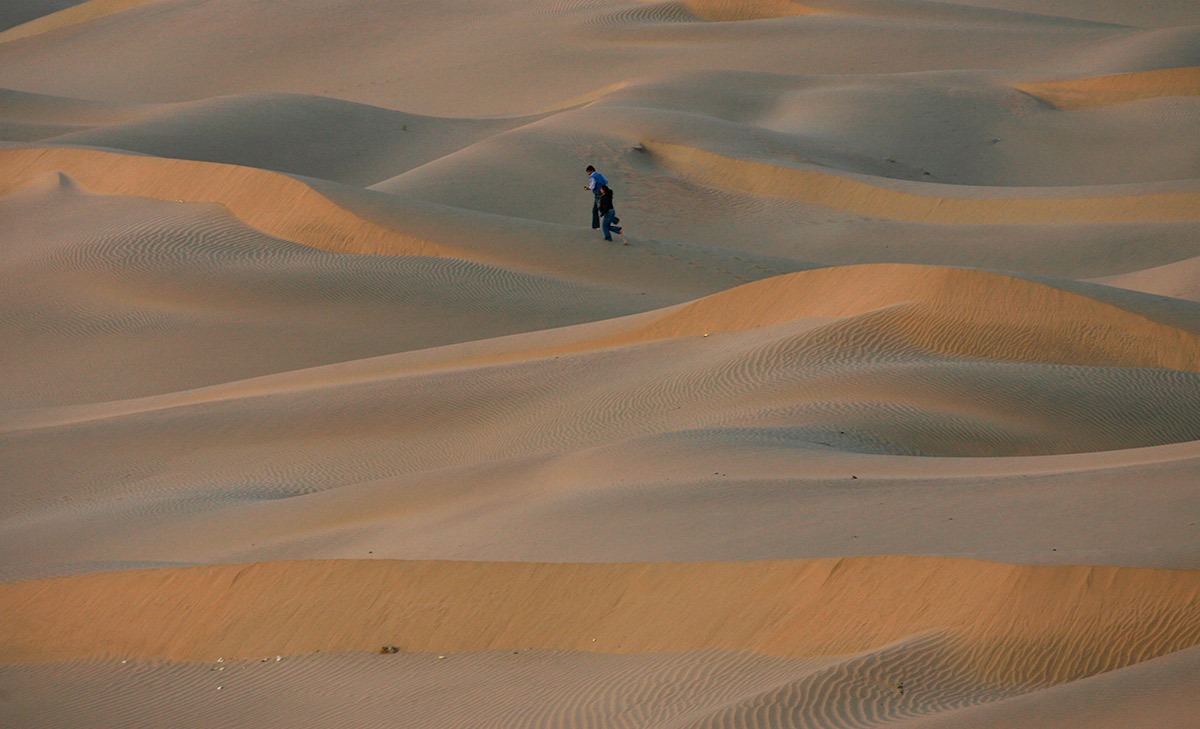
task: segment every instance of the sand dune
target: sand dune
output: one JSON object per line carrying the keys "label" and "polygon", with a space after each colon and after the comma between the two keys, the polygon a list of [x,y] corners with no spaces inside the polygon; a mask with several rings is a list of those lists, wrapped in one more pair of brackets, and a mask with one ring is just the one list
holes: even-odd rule
{"label": "sand dune", "polygon": [[[1186,648],[1200,640],[1200,618],[1193,609],[1200,585],[1196,573],[1092,567],[1027,567],[923,558],[885,557],[800,562],[607,564],[316,562],[266,563],[113,573],[7,584],[0,588],[9,622],[2,641],[6,661],[29,661],[98,655],[203,660],[352,649],[369,650],[393,643],[414,651],[543,648],[625,653],[736,647],[779,656],[825,656],[869,650],[927,631],[945,631],[949,650],[961,652],[959,668],[989,681],[1032,686],[1072,680]],[[914,582],[923,588],[898,600]]]}
{"label": "sand dune", "polygon": [[344,211],[298,180],[251,168],[61,148],[2,150],[0,155],[5,171],[5,184],[0,194],[10,192],[49,172],[62,172],[92,192],[194,202],[218,202],[240,219],[267,234],[327,250],[433,256],[454,256],[447,248],[376,226]]}
{"label": "sand dune", "polygon": [[965,721],[976,727],[1002,727],[1017,724],[1030,727],[1118,727],[1136,726],[1147,719],[1146,704],[1151,702],[1155,708],[1153,722],[1161,727],[1188,727],[1198,710],[1195,686],[1197,650],[1189,650],[1067,685],[1020,696],[989,706],[983,706],[931,718],[913,725],[933,728],[959,726]]}
{"label": "sand dune", "polygon": [[[969,553],[1038,562],[1101,556],[1128,564],[1193,565],[1186,551],[1161,547],[1159,514],[1184,538],[1192,527],[1172,515],[1189,510],[1193,455],[1120,467],[1108,451],[1196,440],[1195,331],[1154,319],[1156,299],[1117,289],[1090,296],[997,274],[916,267],[863,266],[815,271],[763,281],[684,305],[603,322],[414,351],[140,399],[9,412],[5,441],[14,445],[5,468],[26,474],[32,487],[10,489],[11,517],[0,532],[11,570],[24,560],[44,566],[112,560],[264,559],[283,554],[359,556],[371,551],[392,556],[557,559],[603,554],[605,559],[679,558],[699,552],[728,558],[828,554],[831,537],[844,551]],[[1160,500],[1133,509],[1149,520],[1127,523],[1075,505],[1083,494],[1119,497],[1131,472],[1154,473]],[[1069,515],[1041,504],[1025,530],[987,528],[996,499],[1034,504],[1049,492]],[[900,482],[895,455],[977,457],[984,462],[952,477],[949,464],[918,468]],[[1025,465],[1007,477],[995,457],[1095,452],[1093,460]],[[177,542],[174,519],[185,519],[195,531],[184,550]],[[80,453],[69,465],[48,456],[72,443]],[[688,524],[710,523],[726,536],[716,543]],[[897,524],[937,526],[916,542]],[[848,516],[834,520],[806,509],[820,503]],[[895,483],[890,498],[877,498],[870,484]],[[1090,532],[1097,519],[1111,525],[1101,533]],[[960,500],[947,500],[948,476]],[[813,525],[796,534],[797,519]],[[76,534],[69,545],[53,535]]]}
{"label": "sand dune", "polygon": [[[923,299],[933,305],[931,311],[915,315],[919,323],[909,331],[894,325],[889,328],[892,336],[909,337],[926,351],[984,359],[1196,370],[1200,367],[1200,335],[1142,321],[1119,308],[1019,279],[999,281],[988,273],[881,264],[877,267],[850,267],[806,272],[750,284],[684,306],[616,341],[622,342],[696,335],[772,325],[806,317],[843,318],[910,305]],[[997,333],[1010,327],[1023,333],[1019,340]],[[1062,348],[1067,342],[1087,348],[1073,353]],[[1149,325],[1144,339],[1133,333]],[[868,288],[864,279],[885,283]],[[1066,336],[1063,327],[1069,327],[1077,337]],[[1154,346],[1162,346],[1162,356],[1156,356]],[[1020,350],[1003,350],[1019,343]]]}
{"label": "sand dune", "polygon": [[[49,7],[44,3],[39,3],[38,16],[14,26],[3,29],[0,33],[0,43],[13,41],[38,35],[77,24],[84,23],[145,4],[151,0],[88,0],[81,2],[74,0],[59,0]],[[53,8],[56,4],[63,9]]]}
{"label": "sand dune", "polygon": [[[532,650],[463,652],[448,654],[325,654],[228,662],[221,664],[95,660],[4,667],[5,684],[14,690],[0,712],[13,722],[58,727],[120,727],[134,710],[148,727],[201,723],[211,726],[245,726],[297,716],[313,727],[352,725],[366,727],[394,725],[572,727],[646,727],[682,729],[717,726],[852,726],[863,721],[892,722],[904,727],[959,726],[968,718],[976,726],[1002,726],[1011,711],[1027,726],[1128,726],[1144,714],[1140,702],[1154,700],[1159,726],[1185,729],[1195,708],[1195,648],[1106,674],[1011,696],[1012,689],[938,677],[937,642],[926,638],[839,660],[785,659],[754,654],[713,651],[613,655],[604,653]],[[331,713],[320,698],[331,693],[356,695],[356,700]],[[55,689],[65,677],[76,690],[61,696]],[[416,691],[428,698],[420,703],[408,700]]]}
{"label": "sand dune", "polygon": [[[287,16],[285,4],[173,4],[171,23],[161,22],[162,3],[150,3],[0,45],[0,85],[62,95],[132,101],[182,101],[264,91],[316,94],[436,116],[515,115],[531,113],[607,85],[647,74],[717,68],[772,71],[797,66],[813,73],[877,73],[959,68],[1042,69],[1103,39],[1128,38],[1135,30],[1059,16],[972,8],[961,4],[851,1],[815,2],[698,3],[688,11],[720,18],[757,17],[747,22],[647,22],[634,12],[605,34],[595,20],[648,7],[642,2],[564,3],[495,3],[478,0],[450,15],[436,6],[385,6],[358,0],[341,0]],[[238,39],[243,28],[253,28],[278,54],[256,54]],[[81,62],[113,47],[122,48],[102,70]],[[77,13],[107,12],[108,5],[79,5]],[[463,64],[459,48],[472,47],[473,63]],[[183,31],[197,26],[212,30],[199,36]],[[56,13],[43,21],[56,24],[67,19]],[[320,53],[311,53],[311,41],[322,40]],[[411,72],[425,67],[440,69],[438,74]],[[960,24],[954,33],[943,33],[943,25]],[[482,33],[491,36],[490,44],[475,42]],[[821,12],[794,16],[808,6]],[[543,54],[523,52],[533,43]],[[511,81],[535,77],[536,85]]]}
{"label": "sand dune", "polygon": [[446,155],[487,136],[498,134],[531,119],[464,120],[431,118],[329,99],[275,94],[221,98],[171,106],[127,122],[60,135],[54,143],[120,149],[152,155],[240,165],[359,185],[371,184]]}
{"label": "sand dune", "polygon": [[1195,220],[1200,204],[1200,193],[1191,190],[1121,195],[1119,191],[1096,190],[1088,197],[1067,197],[1049,196],[1038,198],[1011,197],[1007,190],[1002,197],[959,197],[942,188],[919,192],[895,190],[846,177],[834,177],[819,172],[726,157],[698,149],[656,142],[646,147],[659,163],[712,185],[758,194],[788,197],[850,212],[911,221],[942,223],[991,223],[1000,222],[1033,224],[1087,222],[1121,222],[1151,220]]}
{"label": "sand dune", "polygon": [[0,139],[11,142],[28,142],[62,135],[87,129],[97,124],[122,121],[137,115],[143,106],[107,104],[10,90],[0,88]]}
{"label": "sand dune", "polygon": [[1099,22],[1151,28],[1185,25],[1192,23],[1195,17],[1194,10],[1186,0],[1166,0],[1151,6],[1133,6],[1122,0],[1057,0],[1051,4],[1037,0],[955,0],[954,4],[987,7],[1022,12],[1044,13]]}
{"label": "sand dune", "polygon": [[1193,301],[1200,301],[1200,270],[1200,259],[1187,259],[1162,266],[1099,279],[1097,282],[1112,286]]}
{"label": "sand dune", "polygon": [[[112,195],[132,195],[170,201],[218,203],[243,222],[268,235],[333,252],[454,258],[585,280],[598,278],[609,286],[646,296],[647,287],[700,294],[783,271],[770,267],[785,264],[784,271],[805,267],[802,263],[686,246],[689,268],[672,265],[680,256],[680,243],[653,244],[617,255],[578,230],[566,231],[489,216],[474,220],[455,211],[430,211],[427,206],[403,206],[399,224],[384,225],[349,210],[346,205],[332,202],[340,187],[328,181],[306,181],[254,168],[69,148],[0,149],[0,160],[7,172],[0,194],[46,183],[47,175],[60,172],[90,192]],[[374,203],[354,195],[358,205],[369,207]],[[428,230],[413,236],[403,230]]]}
{"label": "sand dune", "polygon": [[1166,96],[1200,96],[1200,67],[1165,69],[1083,79],[1024,84],[1017,87],[1059,108],[1072,110],[1123,103],[1144,99]]}
{"label": "sand dune", "polygon": [[[265,235],[237,220],[224,206],[86,194],[65,177],[50,176],[41,188],[0,199],[6,248],[2,269],[11,282],[0,297],[6,303],[0,326],[7,340],[22,343],[0,355],[7,376],[0,397],[9,406],[51,402],[92,402],[180,390],[265,374],[621,315],[666,302],[652,292],[634,298],[588,285],[446,258],[394,258],[330,253]],[[44,231],[47,218],[58,222],[52,235]]]}
{"label": "sand dune", "polygon": [[[0,0],[0,465],[0,725],[27,727],[554,727],[1191,727],[1200,644],[1200,273],[1199,16],[1194,1],[1056,0],[467,0],[451,3],[134,0]],[[586,164],[608,176],[625,234],[608,243],[591,227]]]}

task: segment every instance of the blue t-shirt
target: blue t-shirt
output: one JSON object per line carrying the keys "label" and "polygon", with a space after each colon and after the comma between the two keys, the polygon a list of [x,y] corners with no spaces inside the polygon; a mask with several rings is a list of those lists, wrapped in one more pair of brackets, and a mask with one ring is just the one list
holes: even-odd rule
{"label": "blue t-shirt", "polygon": [[594,172],[589,176],[593,182],[592,190],[595,195],[600,195],[601,186],[607,185],[607,179],[598,172]]}

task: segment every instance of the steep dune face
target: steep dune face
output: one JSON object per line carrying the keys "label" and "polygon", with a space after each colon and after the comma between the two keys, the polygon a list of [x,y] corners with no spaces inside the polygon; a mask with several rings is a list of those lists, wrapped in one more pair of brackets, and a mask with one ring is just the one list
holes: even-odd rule
{"label": "steep dune face", "polygon": [[[1196,573],[1088,567],[1039,568],[921,558],[883,557],[774,563],[606,564],[318,562],[265,563],[102,574],[0,585],[0,599],[12,620],[2,640],[5,660],[43,660],[104,654],[196,660],[373,648],[390,642],[414,651],[543,648],[628,653],[737,647],[781,656],[824,656],[867,651],[927,631],[943,631],[963,670],[980,680],[1031,686],[1065,682],[1189,647],[1200,641],[1200,618],[1193,609],[1200,587]],[[899,599],[912,584],[923,585],[918,592]]]}
{"label": "steep dune face", "polygon": [[[591,695],[603,705],[620,704],[653,687],[690,694],[691,717],[659,707],[659,720],[676,714],[677,725],[759,725],[763,705],[788,714],[798,727],[821,716],[836,726],[853,725],[859,715],[894,721],[965,710],[998,701],[1031,704],[1068,696],[1080,680],[1194,646],[1200,637],[1194,605],[1200,591],[1196,573],[1086,567],[1033,568],[955,560],[896,557],[755,563],[564,564],[350,561],[264,563],[103,574],[0,585],[0,603],[9,619],[0,638],[5,661],[57,660],[104,655],[208,661],[208,688],[244,695],[271,670],[278,689],[296,689],[308,683],[298,676],[281,679],[279,662],[297,655],[400,646],[409,670],[376,655],[376,666],[406,686],[415,671],[430,679],[530,677],[529,658],[556,658],[546,650],[614,654],[586,689],[567,679],[593,660],[585,654],[558,656],[558,691],[540,698],[554,708],[560,695]],[[740,680],[699,691],[695,683],[712,671],[737,671]],[[502,699],[491,706],[485,722],[518,709]],[[711,648],[749,648],[760,657],[713,654]],[[474,720],[447,706],[440,720]],[[331,679],[348,669],[341,660],[322,671]],[[563,721],[573,714],[564,706],[543,719]],[[805,661],[770,660],[764,656],[805,656]],[[655,655],[671,655],[670,666],[656,666]],[[591,727],[600,713],[572,720]],[[612,675],[622,667],[633,674],[622,680]],[[147,675],[136,660],[129,669]]]}

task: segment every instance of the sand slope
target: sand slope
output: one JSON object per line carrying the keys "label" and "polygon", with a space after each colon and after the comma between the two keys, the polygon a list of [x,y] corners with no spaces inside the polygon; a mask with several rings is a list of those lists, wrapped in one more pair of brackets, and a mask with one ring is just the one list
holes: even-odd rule
{"label": "sand slope", "polygon": [[[963,668],[991,681],[1036,684],[1067,681],[1195,645],[1200,636],[1200,616],[1193,610],[1200,586],[1197,573],[1090,567],[1023,567],[922,558],[884,557],[804,562],[607,564],[324,562],[267,563],[114,573],[15,583],[0,588],[9,619],[2,642],[8,662],[109,654],[199,660],[370,648],[391,643],[415,651],[540,648],[630,652],[742,647],[777,656],[818,656],[865,651],[926,631],[945,630],[951,646],[958,638],[985,649],[961,656]],[[923,587],[905,600],[896,600],[914,582]],[[311,599],[313,593],[340,596],[333,601]],[[699,582],[709,588],[698,595],[692,587]],[[1094,650],[1101,639],[1108,650]]]}
{"label": "sand slope", "polygon": [[[976,271],[879,265],[816,270],[754,283],[694,302],[598,323],[420,350],[150,397],[9,412],[4,440],[12,445],[5,466],[29,480],[10,489],[10,517],[0,532],[12,568],[31,559],[53,573],[56,562],[269,558],[283,554],[357,557],[373,551],[389,556],[551,559],[677,558],[698,553],[729,558],[829,554],[828,537],[856,552],[975,554],[1038,562],[1105,557],[1126,564],[1193,565],[1187,550],[1154,543],[1166,523],[1184,539],[1195,527],[1177,517],[1195,502],[1187,486],[1196,455],[1183,442],[1198,438],[1195,323],[1180,329],[1177,310],[1157,311],[1158,298],[1096,286],[1086,296],[1042,283]],[[1157,499],[1129,506],[1142,520],[1103,517],[1104,504],[1067,518],[1081,494],[1116,494],[1136,469],[1155,474]],[[1016,530],[978,529],[1003,500],[1035,503],[1039,494],[1055,496]],[[934,459],[898,481],[896,455],[974,457],[982,462],[951,473]],[[1094,458],[1003,467],[996,457],[1082,453]],[[1181,449],[1119,462],[1101,452],[1173,444]],[[939,525],[918,541],[893,524],[900,497],[906,523]],[[172,520],[178,518],[196,530],[186,546],[179,545]],[[722,541],[688,528],[688,522],[719,525]],[[65,447],[79,452],[71,464],[54,463],[51,455]],[[964,501],[937,495],[942,473]],[[809,509],[818,503],[845,515],[832,521]],[[797,507],[816,532],[794,532]],[[869,490],[889,481],[897,488],[879,499]],[[1110,526],[1089,533],[1096,518]],[[146,513],[174,514],[162,523]]]}
{"label": "sand slope", "polygon": [[[575,727],[645,727],[691,729],[737,722],[739,726],[844,726],[867,720],[906,726],[1002,726],[1010,714],[1029,726],[1128,726],[1144,715],[1143,702],[1154,701],[1158,726],[1184,729],[1195,709],[1195,648],[1098,676],[1032,691],[976,686],[963,682],[937,682],[936,641],[926,639],[840,659],[794,659],[717,651],[632,654],[531,650],[448,653],[324,654],[209,664],[109,659],[8,666],[0,674],[12,693],[1,712],[11,722],[50,727],[121,727],[133,710],[147,727],[196,723],[232,727],[277,721],[281,716],[302,715],[309,726],[384,726],[393,725]],[[356,697],[332,713],[322,697],[332,694]],[[66,678],[76,690],[57,696],[56,683]],[[908,658],[926,658],[929,672]],[[931,710],[947,706],[945,721]]]}
{"label": "sand slope", "polygon": [[220,98],[170,106],[134,120],[57,136],[54,143],[123,149],[147,154],[248,166],[358,185],[368,185],[439,158],[484,138],[531,121],[523,118],[485,120],[432,118],[318,97],[277,94],[260,94]]}
{"label": "sand slope", "polygon": [[[104,0],[77,3],[0,0],[0,656],[0,725],[43,727],[162,726],[662,727],[1188,727],[1194,723],[1200,616],[1200,147],[1200,18],[1194,2],[1099,0],[468,0],[463,2]],[[607,243],[589,225],[588,163],[609,177],[626,238]]]}
{"label": "sand slope", "polygon": [[[565,325],[635,311],[656,297],[632,299],[584,285],[446,258],[390,258],[330,253],[265,235],[239,221],[222,205],[151,201],[140,197],[98,196],[81,191],[70,178],[51,175],[38,188],[0,200],[5,220],[0,229],[6,239],[2,268],[8,280],[0,326],[8,339],[22,344],[1,354],[7,374],[3,398],[9,405],[114,399],[185,389],[252,376],[537,328]],[[53,231],[46,231],[46,219],[55,220]]]}

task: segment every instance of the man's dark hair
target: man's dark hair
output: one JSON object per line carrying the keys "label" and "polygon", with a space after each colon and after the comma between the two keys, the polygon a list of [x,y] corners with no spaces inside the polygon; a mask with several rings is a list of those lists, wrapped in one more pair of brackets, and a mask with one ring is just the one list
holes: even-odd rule
{"label": "man's dark hair", "polygon": [[590,165],[589,164],[585,170],[589,173],[595,172],[595,170],[594,166]]}

